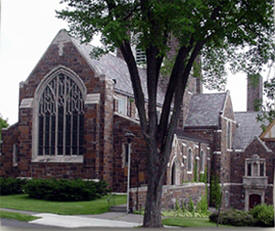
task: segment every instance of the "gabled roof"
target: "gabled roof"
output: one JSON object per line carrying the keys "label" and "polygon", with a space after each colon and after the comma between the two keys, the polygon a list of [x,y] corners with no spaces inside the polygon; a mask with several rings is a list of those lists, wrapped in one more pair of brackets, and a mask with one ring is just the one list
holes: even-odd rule
{"label": "gabled roof", "polygon": [[261,126],[261,122],[257,121],[257,116],[258,112],[237,112],[233,114],[235,115],[234,116],[238,126],[236,130],[235,135],[233,142],[233,148],[236,149],[240,149],[244,150],[253,140],[256,137],[254,136],[258,137],[262,132]]}
{"label": "gabled roof", "polygon": [[[103,75],[111,80],[115,80],[115,91],[128,95],[133,96],[133,92],[129,73],[126,62],[122,59],[114,55],[110,54],[106,54],[102,56],[98,59],[91,57],[91,53],[94,48],[94,46],[87,44],[82,43],[78,40],[69,36],[66,30],[61,30],[54,39],[53,43],[58,43],[59,41],[68,42],[72,42],[90,66],[97,76]],[[146,79],[146,70],[140,68],[139,71],[140,77],[145,99],[148,99]],[[162,105],[164,97],[164,92],[160,87],[158,90],[157,102]]]}
{"label": "gabled roof", "polygon": [[227,93],[214,93],[212,94],[201,94],[193,95],[190,102],[190,106],[188,115],[185,123],[185,127],[199,127],[214,126],[218,126],[219,124],[219,115],[222,110],[223,110],[226,98]]}

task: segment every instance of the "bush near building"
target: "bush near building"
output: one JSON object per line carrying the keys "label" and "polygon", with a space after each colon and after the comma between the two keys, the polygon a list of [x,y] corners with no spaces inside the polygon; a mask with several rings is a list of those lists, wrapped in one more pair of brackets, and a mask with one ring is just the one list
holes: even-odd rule
{"label": "bush near building", "polygon": [[262,204],[256,206],[248,212],[254,217],[256,225],[256,226],[267,227],[273,227],[274,225],[274,206],[270,205]]}
{"label": "bush near building", "polygon": [[73,180],[65,179],[34,179],[27,182],[28,183],[24,186],[24,190],[31,198],[42,199],[52,201],[82,201],[93,200],[101,197],[105,195],[110,191],[107,187],[106,182],[102,181],[97,182],[91,181],[85,181],[78,179]]}
{"label": "bush near building", "polygon": [[[258,205],[248,212],[239,210],[231,210],[225,211],[220,213],[220,217],[219,222],[220,224],[238,226],[248,226],[269,227],[273,227],[274,225],[274,207],[270,205],[266,205],[265,204],[261,205]],[[213,222],[217,223],[218,218],[218,214],[217,213],[213,213],[209,216],[209,220]]]}
{"label": "bush near building", "polygon": [[23,193],[23,186],[26,184],[27,180],[23,179],[8,177],[0,177],[0,195],[6,195],[19,194]]}

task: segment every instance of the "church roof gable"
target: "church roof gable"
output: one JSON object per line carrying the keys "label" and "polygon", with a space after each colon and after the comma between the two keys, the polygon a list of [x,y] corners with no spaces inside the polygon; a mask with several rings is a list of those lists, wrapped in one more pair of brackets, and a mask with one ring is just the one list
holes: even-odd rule
{"label": "church roof gable", "polygon": [[[103,55],[98,59],[91,57],[91,53],[94,47],[94,46],[87,44],[80,43],[77,39],[71,38],[74,44],[85,59],[96,73],[98,75],[105,75],[108,79],[115,80],[115,85],[114,87],[117,92],[124,94],[133,96],[132,84],[130,78],[128,68],[126,62],[122,59],[116,56],[111,54],[107,54]],[[145,97],[145,99],[148,99],[146,79],[146,70],[139,67],[139,72],[142,86]],[[164,96],[164,92],[160,87],[158,90],[157,101],[160,105],[163,103]]]}
{"label": "church roof gable", "polygon": [[262,131],[261,127],[261,123],[257,120],[257,116],[258,112],[235,112],[234,116],[237,123],[237,127],[233,141],[233,148],[236,149],[240,149],[244,150],[253,140],[256,137],[254,136],[258,137],[261,133]]}
{"label": "church roof gable", "polygon": [[214,126],[218,126],[219,124],[219,115],[222,110],[223,110],[226,98],[227,93],[213,93],[211,94],[199,94],[193,95],[191,99],[189,112],[186,120],[185,125],[187,127],[197,127]]}

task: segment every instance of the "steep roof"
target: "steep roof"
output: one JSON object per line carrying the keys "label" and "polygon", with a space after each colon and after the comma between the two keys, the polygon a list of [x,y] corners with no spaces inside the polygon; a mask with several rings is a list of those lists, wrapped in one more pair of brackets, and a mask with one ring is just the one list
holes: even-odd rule
{"label": "steep roof", "polygon": [[188,115],[185,124],[186,127],[195,127],[214,126],[218,126],[219,122],[219,114],[223,109],[225,102],[227,93],[215,93],[211,94],[199,94],[193,95],[190,102],[190,106]]}
{"label": "steep roof", "polygon": [[[120,92],[120,93],[133,96],[133,92],[129,73],[126,62],[122,59],[114,55],[110,54],[106,54],[102,56],[98,59],[91,57],[91,53],[94,48],[94,46],[87,44],[82,43],[78,40],[69,36],[66,30],[61,30],[54,39],[53,43],[64,42],[72,42],[76,47],[95,73],[99,76],[104,74],[108,79],[115,80],[116,84],[115,85],[115,91]],[[146,70],[139,67],[139,72],[142,86],[145,97],[145,99],[148,99],[146,79]],[[157,102],[162,105],[165,94],[164,96],[164,91],[159,86],[158,91]]]}
{"label": "steep roof", "polygon": [[237,122],[238,126],[236,130],[235,135],[233,141],[233,148],[236,149],[245,149],[253,140],[255,136],[259,136],[262,133],[261,124],[258,120],[257,122],[257,116],[258,112],[235,112],[234,114],[236,122]]}

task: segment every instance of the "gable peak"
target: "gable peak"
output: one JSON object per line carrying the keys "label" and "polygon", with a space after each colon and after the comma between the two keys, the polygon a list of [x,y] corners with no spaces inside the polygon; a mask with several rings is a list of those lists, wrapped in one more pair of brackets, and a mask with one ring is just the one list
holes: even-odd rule
{"label": "gable peak", "polygon": [[71,42],[72,41],[71,38],[68,33],[65,29],[61,29],[57,34],[54,39],[52,43],[53,44],[58,44],[67,42]]}

